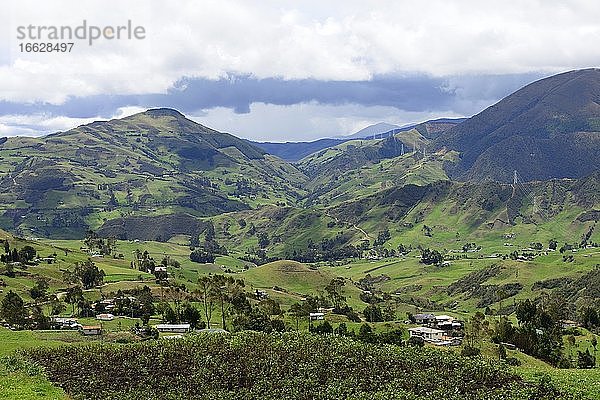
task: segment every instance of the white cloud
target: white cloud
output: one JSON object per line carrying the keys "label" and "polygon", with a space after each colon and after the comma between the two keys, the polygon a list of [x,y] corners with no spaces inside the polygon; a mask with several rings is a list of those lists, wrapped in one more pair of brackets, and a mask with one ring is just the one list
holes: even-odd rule
{"label": "white cloud", "polygon": [[[600,10],[600,2],[579,0],[563,1],[528,1],[510,0],[491,2],[468,0],[452,2],[441,0],[417,1],[268,1],[254,2],[244,1],[188,0],[171,3],[155,0],[135,0],[124,2],[8,0],[0,4],[0,24],[5,26],[0,52],[11,53],[11,60],[0,67],[0,99],[18,102],[46,101],[59,104],[71,95],[163,93],[183,76],[217,78],[229,73],[248,74],[258,77],[309,78],[328,80],[365,80],[376,74],[402,74],[419,72],[436,76],[481,73],[519,73],[533,71],[555,72],[600,64],[600,25],[597,20]],[[16,26],[29,24],[78,25],[85,17],[91,25],[121,25],[129,19],[146,28],[147,39],[139,41],[107,41],[88,46],[84,43],[76,43],[73,53],[25,55],[17,52]]]}
{"label": "white cloud", "polygon": [[249,114],[236,114],[231,109],[222,107],[210,109],[191,117],[195,121],[206,126],[241,137],[253,140],[278,142],[314,140],[325,137],[331,137],[353,133],[369,125],[379,122],[385,122],[400,125],[423,121],[441,116],[450,117],[463,117],[452,112],[402,112],[393,107],[375,106],[369,107],[357,105],[342,105],[338,106],[309,103],[296,104],[291,106],[282,106],[259,103],[253,103]]}
{"label": "white cloud", "polygon": [[[107,120],[107,118],[100,117],[86,118],[73,118],[62,116],[54,116],[42,113],[41,114],[23,115],[0,115],[0,137],[9,136],[26,136],[37,137],[60,131],[65,131],[81,125],[101,120]],[[145,110],[144,108],[134,107],[121,107],[110,118],[122,118]]]}

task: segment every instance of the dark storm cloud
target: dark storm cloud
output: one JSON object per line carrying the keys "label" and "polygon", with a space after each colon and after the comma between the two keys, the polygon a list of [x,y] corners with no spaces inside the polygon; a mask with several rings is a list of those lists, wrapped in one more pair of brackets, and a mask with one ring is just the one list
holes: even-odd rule
{"label": "dark storm cloud", "polygon": [[249,113],[251,103],[262,103],[278,105],[291,105],[309,102],[330,105],[355,104],[366,106],[390,106],[399,110],[415,112],[450,111],[465,115],[469,115],[479,112],[483,106],[489,105],[524,85],[541,77],[540,73],[526,74],[458,76],[440,78],[421,75],[397,77],[391,76],[378,76],[368,81],[322,81],[310,79],[300,80],[258,79],[247,76],[231,76],[225,79],[215,80],[186,78],[179,81],[166,94],[122,95],[99,95],[83,97],[71,97],[61,105],[42,103],[26,104],[0,101],[0,115],[45,113],[73,118],[108,117],[114,116],[118,108],[127,106],[150,107],[173,107],[187,114],[217,107],[231,108],[237,113]]}

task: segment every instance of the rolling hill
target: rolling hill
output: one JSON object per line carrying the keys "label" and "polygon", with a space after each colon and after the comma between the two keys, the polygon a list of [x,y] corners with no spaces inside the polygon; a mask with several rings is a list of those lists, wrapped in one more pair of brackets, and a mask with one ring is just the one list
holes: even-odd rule
{"label": "rolling hill", "polygon": [[546,78],[530,84],[512,94],[478,114],[443,133],[434,143],[434,147],[452,149],[461,152],[461,161],[447,171],[453,178],[480,181],[486,180],[511,181],[514,169],[527,180],[545,180],[555,178],[574,178],[586,176],[599,168],[600,160],[600,69],[587,69],[568,72]]}

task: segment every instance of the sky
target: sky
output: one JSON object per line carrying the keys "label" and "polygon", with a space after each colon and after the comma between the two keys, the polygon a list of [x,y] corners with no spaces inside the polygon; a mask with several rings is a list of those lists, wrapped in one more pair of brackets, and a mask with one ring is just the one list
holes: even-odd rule
{"label": "sky", "polygon": [[[122,117],[154,107],[173,107],[201,124],[245,138],[262,141],[299,141],[350,134],[378,121],[402,125],[442,117],[469,117],[530,82],[562,71],[600,66],[600,2],[589,0],[505,0],[499,1],[395,0],[385,1],[321,0],[207,1],[109,0],[63,1],[3,0],[0,9],[0,136],[37,136],[69,129],[88,122]],[[108,35],[129,23],[143,30],[143,38],[127,37],[127,30],[120,39],[101,37],[89,44],[92,25]],[[31,53],[20,51],[27,43],[74,43],[71,52]],[[47,37],[51,27],[81,27],[85,19],[87,38],[59,39]],[[33,27],[34,36],[20,37],[20,27]],[[35,37],[37,27],[45,27],[42,40]]]}

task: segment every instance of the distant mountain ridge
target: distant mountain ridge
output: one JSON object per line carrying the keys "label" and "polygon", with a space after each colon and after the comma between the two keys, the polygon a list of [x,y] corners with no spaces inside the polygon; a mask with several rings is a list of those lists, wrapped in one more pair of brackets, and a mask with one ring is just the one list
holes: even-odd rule
{"label": "distant mountain ridge", "polygon": [[351,135],[320,139],[308,142],[287,142],[283,143],[275,142],[263,142],[249,141],[255,146],[259,147],[268,153],[276,156],[288,162],[296,162],[312,154],[328,148],[334,147],[348,141],[358,139],[380,139],[389,138],[399,133],[416,129],[425,137],[432,139],[451,127],[465,120],[465,118],[441,118],[401,127],[385,123],[374,124]]}
{"label": "distant mountain ridge", "polygon": [[401,129],[402,127],[398,125],[382,122],[378,122],[380,123],[373,124],[361,129],[353,134],[347,135],[342,135],[335,138],[342,139],[357,139],[370,137],[374,135],[378,135],[387,132],[397,129]]}
{"label": "distant mountain ridge", "polygon": [[[96,122],[39,138],[13,137],[0,141],[0,228],[22,235],[79,239],[89,228],[120,237],[166,240],[173,235],[196,235],[212,217],[261,209],[265,206],[310,209],[322,207],[351,210],[358,216],[363,199],[409,186],[420,187],[454,181],[468,181],[472,192],[489,181],[510,182],[516,169],[522,181],[576,178],[588,186],[582,193],[592,194],[596,190],[600,163],[600,70],[590,69],[561,74],[532,83],[469,119],[439,119],[399,128],[358,139],[344,140],[329,139],[295,143],[255,143],[197,124],[173,109],[153,109],[121,119]],[[505,199],[503,189],[490,194]],[[468,190],[455,193],[469,199]],[[343,206],[355,201],[356,209]],[[568,202],[557,201],[562,206],[568,206]],[[593,175],[593,180],[582,179]]]}
{"label": "distant mountain ridge", "polygon": [[289,162],[296,162],[311,154],[327,148],[335,146],[342,143],[347,140],[339,139],[326,138],[308,142],[287,142],[283,143],[271,142],[249,142],[252,144],[260,148],[266,152]]}

